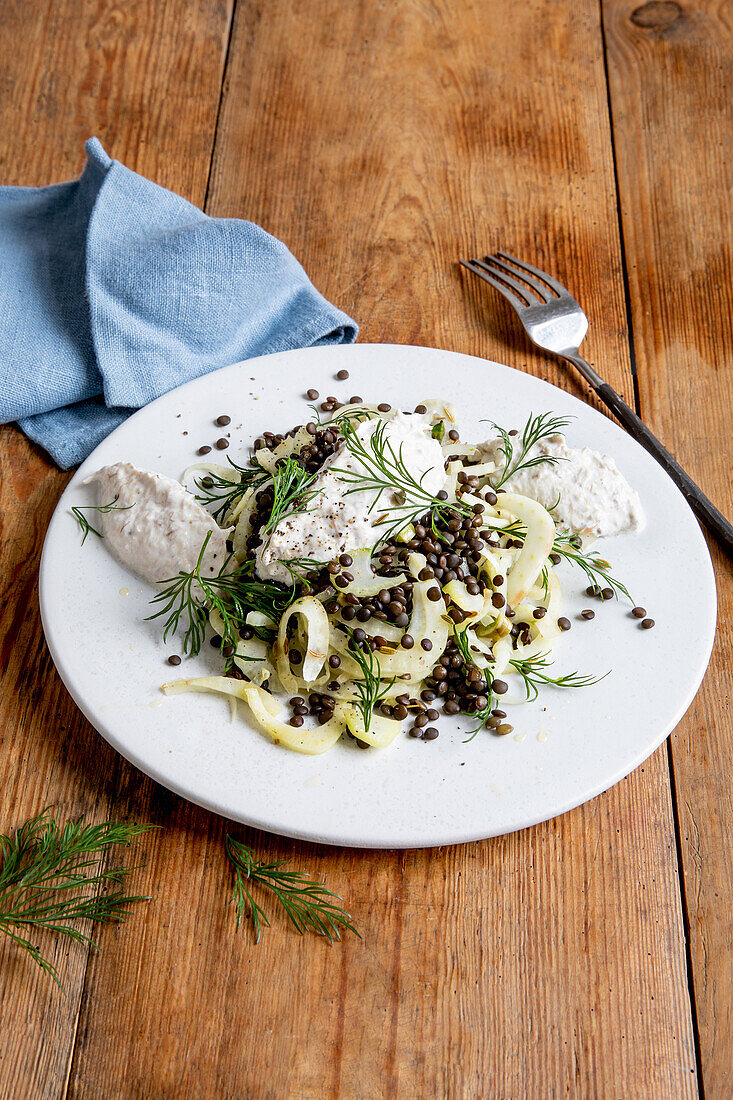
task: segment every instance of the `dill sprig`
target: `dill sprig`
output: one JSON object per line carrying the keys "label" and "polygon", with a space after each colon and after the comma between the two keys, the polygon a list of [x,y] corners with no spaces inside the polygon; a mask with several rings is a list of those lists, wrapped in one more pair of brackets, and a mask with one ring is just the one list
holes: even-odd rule
{"label": "dill sprig", "polygon": [[198,593],[205,591],[201,571],[201,567],[205,551],[212,533],[207,531],[194,570],[188,571],[181,570],[175,577],[166,579],[160,582],[165,587],[150,601],[151,605],[164,604],[159,610],[147,617],[145,621],[150,621],[166,615],[163,633],[164,642],[173,634],[177,632],[183,618],[186,624],[183,647],[184,653],[194,655],[199,652],[204,640],[208,611]]}
{"label": "dill sprig", "polygon": [[106,852],[118,845],[124,845],[155,826],[108,822],[85,826],[81,820],[60,826],[48,808],[9,835],[0,835],[1,866],[0,871],[0,931],[29,954],[36,963],[61,986],[58,971],[26,934],[32,930],[46,930],[98,949],[91,937],[77,927],[76,922],[83,919],[102,922],[124,921],[133,902],[150,899],[126,894],[121,890],[106,891],[99,888],[122,883],[129,872],[128,868],[101,868],[100,863]]}
{"label": "dill sprig", "polygon": [[[487,705],[480,710],[468,711],[461,711],[462,714],[477,721],[476,727],[469,732],[469,736],[464,739],[464,743],[471,742],[484,724],[491,716],[491,711],[496,707],[496,698],[490,687],[492,679],[490,669],[481,669],[487,682],[487,688],[484,693],[487,698]],[[471,665],[477,667],[471,652],[467,635],[467,631],[458,631],[453,629],[453,640],[464,662],[464,667],[466,674]]]}
{"label": "dill sprig", "polygon": [[349,425],[358,424],[368,420],[377,418],[377,414],[362,408],[346,405],[341,409],[334,413],[327,423],[329,427],[332,426],[337,427],[343,431],[343,425],[348,422]]}
{"label": "dill sprig", "polygon": [[470,648],[467,635],[467,630],[458,631],[454,628],[452,632],[454,644],[458,650],[463,660],[466,672],[471,665],[475,664]]}
{"label": "dill sprig", "polygon": [[75,506],[70,509],[83,533],[81,545],[83,546],[89,534],[92,533],[101,538],[105,537],[98,530],[91,525],[89,521],[83,513],[86,511],[94,511],[105,514],[115,510],[129,510],[135,505],[119,506],[115,503],[119,500],[119,494],[116,494],[112,501],[104,505]]}
{"label": "dill sprig", "polygon": [[566,417],[557,417],[550,413],[545,413],[538,415],[530,415],[519,438],[510,435],[507,430],[490,421],[501,437],[501,447],[505,460],[504,468],[492,485],[494,489],[500,487],[511,477],[521,471],[546,463],[554,465],[559,461],[558,456],[546,455],[528,455],[532,448],[542,440],[560,431],[570,423],[570,419]]}
{"label": "dill sprig", "polygon": [[[424,512],[432,512],[432,528],[437,534],[437,523],[444,523],[455,515],[466,517],[473,514],[469,506],[459,501],[448,504],[431,493],[421,484],[426,474],[418,481],[404,463],[402,445],[396,450],[386,435],[387,421],[380,421],[371,436],[365,441],[361,440],[352,424],[347,420],[341,424],[345,445],[363,468],[362,470],[348,470],[334,466],[331,470],[352,487],[346,490],[345,495],[369,490],[376,494],[368,510],[368,516],[378,509],[380,513],[373,526],[384,529],[374,547],[392,538],[418,519]],[[382,504],[381,497],[386,493],[390,501],[398,500],[394,503]]]}
{"label": "dill sprig", "polygon": [[[611,588],[616,599],[622,594],[630,603],[634,602],[626,586],[611,574],[611,564],[594,550],[583,550],[581,537],[577,534],[557,533],[552,548],[552,553],[580,568],[594,586],[602,581],[602,586]],[[499,534],[524,539],[527,533],[525,526],[518,521],[514,521],[504,528],[494,523],[488,517],[482,520],[485,527]],[[545,597],[548,593],[549,587],[548,568],[545,562],[541,574],[540,579]]]}
{"label": "dill sprig", "polygon": [[273,494],[273,502],[270,515],[260,530],[260,537],[265,543],[285,514],[291,515],[304,514],[312,510],[308,506],[317,494],[311,487],[319,472],[311,473],[294,457],[290,456],[279,464],[273,472],[271,490]]}
{"label": "dill sprig", "polygon": [[493,694],[489,688],[486,693],[488,698],[487,706],[481,710],[476,710],[471,712],[463,711],[460,713],[475,720],[479,723],[470,731],[468,736],[464,738],[463,743],[467,743],[473,740],[489,718],[491,717],[493,709],[497,707],[497,697]]}
{"label": "dill sprig", "polygon": [[227,460],[232,468],[239,476],[239,480],[234,482],[221,474],[211,471],[193,481],[196,488],[195,499],[204,506],[214,504],[218,505],[211,513],[218,523],[224,515],[236,506],[249,488],[263,486],[269,479],[269,473],[258,469],[241,467],[228,456]]}
{"label": "dill sprig", "polygon": [[552,665],[547,654],[537,654],[526,658],[517,658],[510,660],[509,664],[521,677],[523,681],[527,700],[532,701],[538,697],[540,686],[549,685],[565,688],[578,688],[591,686],[599,682],[609,675],[610,671],[599,677],[584,675],[574,672],[555,677],[549,675],[544,671]]}
{"label": "dill sprig", "polygon": [[296,558],[287,560],[278,559],[278,563],[286,569],[290,575],[292,585],[301,584],[306,592],[310,592],[314,578],[312,574],[318,574],[329,562],[308,558]]}
{"label": "dill sprig", "polygon": [[326,937],[332,945],[334,940],[340,940],[342,931],[350,931],[361,938],[352,921],[351,915],[329,899],[343,900],[321,883],[309,878],[304,872],[285,870],[286,861],[268,862],[257,859],[254,851],[227,834],[225,842],[226,853],[235,871],[233,902],[236,908],[238,929],[243,917],[251,919],[255,934],[255,942],[259,943],[263,923],[269,927],[271,922],[263,909],[255,900],[250,889],[250,883],[270,892],[281,904],[289,920],[301,935],[308,931]]}
{"label": "dill sprig", "polygon": [[627,588],[610,573],[611,565],[595,551],[585,551],[578,543],[580,537],[573,535],[558,534],[553,545],[553,552],[557,554],[563,559],[579,567],[594,586],[602,581],[602,586],[611,588],[616,598],[621,594],[633,604],[633,600]]}
{"label": "dill sprig", "polygon": [[339,624],[339,628],[347,634],[351,641],[349,652],[358,665],[362,673],[363,679],[350,681],[359,696],[356,705],[363,717],[365,732],[369,732],[374,709],[377,705],[388,693],[396,681],[395,675],[388,683],[383,684],[379,659],[370,648],[364,650],[354,637],[353,631],[343,624]]}
{"label": "dill sprig", "polygon": [[206,577],[201,575],[201,565],[212,532],[207,532],[193,570],[179,572],[175,577],[159,582],[165,586],[150,602],[154,605],[162,604],[159,610],[147,617],[146,622],[165,616],[163,635],[164,642],[185,623],[183,650],[185,654],[194,655],[199,652],[205,639],[206,624],[210,610],[216,610],[221,617],[224,629],[223,645],[236,645],[238,632],[244,627],[247,615],[252,609],[277,620],[297,596],[296,590],[272,581],[263,581],[253,576],[254,563],[250,560],[232,572],[225,572],[230,558],[225,562],[218,576]]}

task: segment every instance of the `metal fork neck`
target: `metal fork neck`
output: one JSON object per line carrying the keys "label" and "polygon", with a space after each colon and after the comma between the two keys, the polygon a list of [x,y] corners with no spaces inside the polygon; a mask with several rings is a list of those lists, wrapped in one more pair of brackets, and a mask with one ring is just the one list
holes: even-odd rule
{"label": "metal fork neck", "polygon": [[558,353],[574,365],[593,388],[597,390],[603,384],[603,380],[583,357],[579,353],[577,349],[567,349]]}

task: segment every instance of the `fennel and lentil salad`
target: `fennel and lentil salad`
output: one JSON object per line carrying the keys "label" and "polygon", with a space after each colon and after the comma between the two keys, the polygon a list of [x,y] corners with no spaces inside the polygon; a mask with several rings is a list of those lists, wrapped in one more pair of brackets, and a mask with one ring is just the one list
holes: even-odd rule
{"label": "fennel and lentil salad", "polygon": [[[461,442],[454,407],[441,400],[423,401],[410,413],[355,398],[345,406],[330,397],[313,409],[313,419],[282,434],[267,432],[257,439],[248,460],[198,463],[183,476],[191,488],[122,463],[93,475],[100,485],[99,522],[116,555],[133,567],[142,530],[127,511],[164,513],[172,500],[185,520],[177,526],[167,516],[163,545],[146,564],[148,580],[170,559],[182,567],[158,583],[150,619],[161,619],[164,639],[180,637],[184,654],[198,654],[209,631],[223,661],[222,674],[165,683],[164,692],[215,692],[245,701],[256,723],[277,743],[308,755],[325,752],[345,734],[363,748],[386,748],[405,727],[413,739],[436,740],[440,714],[470,718],[469,739],[485,729],[499,736],[512,732],[504,700],[534,699],[547,684],[565,688],[590,686],[601,677],[573,672],[555,673],[551,657],[559,636],[569,628],[556,568],[563,560],[580,570],[594,599],[631,598],[592,543],[597,535],[637,529],[643,521],[639,499],[608,457],[568,448],[561,433],[569,421],[548,413],[530,416],[521,432],[490,425],[491,437],[481,445]],[[549,502],[553,470],[565,464],[557,499]],[[168,551],[185,528],[188,548]],[[641,608],[633,608],[644,629],[654,624]],[[583,484],[586,498],[567,487]]]}

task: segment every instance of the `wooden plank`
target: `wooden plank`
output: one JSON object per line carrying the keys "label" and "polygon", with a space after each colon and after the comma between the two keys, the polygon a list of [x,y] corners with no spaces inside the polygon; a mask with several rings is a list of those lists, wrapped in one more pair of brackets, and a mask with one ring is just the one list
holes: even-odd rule
{"label": "wooden plank", "polygon": [[[3,183],[39,185],[73,177],[81,168],[83,140],[96,133],[112,155],[200,203],[204,201],[231,5],[200,0],[153,5],[137,0],[122,5],[92,0],[18,0],[3,4],[0,16],[0,177]],[[0,651],[3,690],[0,699],[0,821],[4,832],[53,803],[63,815],[102,819],[108,814],[119,759],[82,718],[56,675],[41,632],[36,589],[39,554],[49,518],[66,480],[13,426],[1,429],[0,468],[0,576],[2,585]],[[65,1090],[87,960],[84,950],[43,941],[60,971],[66,996],[6,941],[1,947],[0,988],[6,1025],[0,1037],[0,1095],[10,1097],[58,1097]],[[127,927],[114,934],[122,946],[130,932]]]}
{"label": "wooden plank", "polygon": [[[332,850],[255,835],[253,842],[272,855],[289,856],[343,893],[365,936],[336,946],[298,937],[278,921],[255,948],[247,932],[233,935],[220,820],[190,809],[123,769],[128,789],[115,808],[167,823],[142,885],[156,897],[120,950],[91,960],[69,1093],[77,1099],[105,1095],[201,1097],[530,1096],[686,1097],[697,1095],[668,771],[664,749],[625,782],[578,812],[515,836],[458,848],[400,853]],[[322,290],[362,321],[362,339],[431,344],[494,356],[575,388],[575,380],[527,348],[507,310],[457,271],[457,255],[500,245],[547,264],[572,287],[594,317],[589,352],[617,388],[631,392],[599,14],[591,2],[536,0],[526,5],[415,0],[390,4],[272,1],[238,4],[212,179],[209,213],[254,218],[290,244]]]}
{"label": "wooden plank", "polygon": [[[730,474],[733,446],[729,421],[733,398],[733,328],[729,293],[733,274],[733,186],[729,153],[733,136],[729,93],[733,80],[730,11],[715,0],[695,4],[647,3],[634,9],[619,0],[604,0],[612,110],[642,414],[723,512],[733,515],[733,495]],[[695,703],[671,739],[682,850],[703,1082],[707,1099],[733,1095],[733,941],[730,914],[730,885],[733,880],[733,843],[729,828],[733,807],[730,778],[733,773],[733,722],[728,703],[733,691],[733,650],[727,625],[733,612],[733,578],[730,561],[711,543],[719,590],[719,631],[708,676]]]}

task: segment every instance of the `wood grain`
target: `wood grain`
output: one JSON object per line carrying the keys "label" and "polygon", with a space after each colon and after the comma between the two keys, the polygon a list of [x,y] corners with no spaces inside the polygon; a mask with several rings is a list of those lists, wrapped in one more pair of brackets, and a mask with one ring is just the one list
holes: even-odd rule
{"label": "wood grain", "polygon": [[[604,0],[610,85],[642,415],[723,511],[733,515],[730,469],[733,462],[730,411],[733,404],[733,329],[730,305],[733,223],[730,152],[733,130],[729,97],[733,76],[731,11],[723,3],[649,3],[639,6],[616,0]],[[733,845],[729,825],[733,811],[730,780],[733,769],[733,723],[729,703],[733,689],[730,621],[733,610],[733,568],[730,561],[711,544],[719,590],[719,630],[704,688],[671,739],[704,1087],[707,1100],[733,1095],[733,927],[727,898],[733,878]]]}
{"label": "wood grain", "polygon": [[[256,846],[320,873],[344,895],[365,936],[332,947],[276,924],[256,948],[245,931],[235,937],[223,900],[229,883],[220,857],[224,823],[165,794],[121,764],[116,813],[159,820],[167,825],[141,877],[156,899],[129,930],[105,936],[105,952],[89,962],[69,1096],[284,1097],[685,1097],[697,1094],[668,767],[663,749],[626,781],[581,810],[514,836],[460,848],[394,853],[329,850],[254,834]],[[594,320],[588,351],[616,388],[632,393],[599,14],[595,4],[536,0],[528,5],[412,0],[391,4],[270,0],[237,5],[208,206],[210,214],[251,217],[285,240],[303,261],[319,287],[362,321],[362,339],[432,344],[504,359],[575,389],[576,382],[523,344],[508,311],[457,270],[457,255],[500,245],[552,267],[586,305]]]}
{"label": "wood grain", "polygon": [[[227,3],[181,2],[153,5],[137,0],[121,5],[92,0],[15,1],[0,5],[0,179],[5,183],[40,185],[75,176],[83,164],[82,141],[97,133],[111,154],[199,202],[204,202],[230,14]],[[119,760],[81,716],[57,677],[41,633],[36,587],[39,555],[48,520],[66,480],[14,427],[0,429],[0,564],[0,665],[3,679],[0,701],[0,829],[5,832],[52,803],[63,815],[102,819],[109,813]],[[66,996],[6,942],[0,948],[0,988],[5,1026],[0,1037],[0,1094],[4,1097],[58,1097],[65,1094],[87,961],[86,951],[46,939],[43,944],[60,971]],[[123,953],[132,927],[128,925],[111,935]]]}

